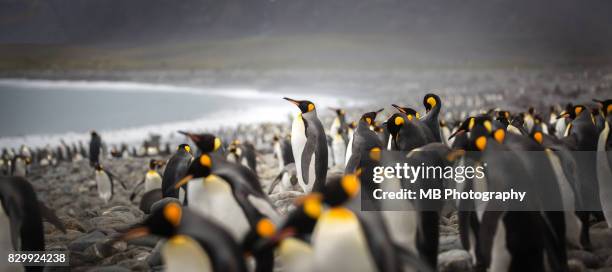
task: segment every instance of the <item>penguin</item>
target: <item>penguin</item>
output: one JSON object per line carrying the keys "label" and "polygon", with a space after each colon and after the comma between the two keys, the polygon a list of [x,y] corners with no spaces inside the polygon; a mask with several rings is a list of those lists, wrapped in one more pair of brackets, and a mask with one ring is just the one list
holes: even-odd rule
{"label": "penguin", "polygon": [[449,128],[444,120],[440,120],[440,131],[442,143],[450,147],[452,143],[453,142],[449,142],[448,138],[450,137],[451,133],[450,129]]}
{"label": "penguin", "polygon": [[145,175],[142,181],[137,184],[134,188],[132,193],[130,196],[130,201],[133,201],[140,188],[144,185],[144,193],[148,192],[155,189],[162,189],[162,178],[157,171],[157,169],[165,164],[165,162],[156,160],[152,158],[149,162],[148,170]]}
{"label": "penguin", "polygon": [[298,181],[304,192],[309,193],[313,191],[320,191],[323,187],[326,179],[328,163],[328,159],[327,138],[321,122],[318,118],[315,106],[312,102],[305,100],[298,101],[285,97],[284,99],[294,104],[300,109],[300,113],[293,119],[291,137],[291,143],[295,160],[298,177]]}
{"label": "penguin", "polygon": [[382,144],[376,133],[369,128],[374,123],[377,116],[383,109],[373,112],[368,112],[363,114],[358,122],[357,128],[355,130],[352,143],[347,148],[351,148],[350,157],[347,157],[347,163],[344,172],[347,174],[354,173],[358,168],[362,158],[372,147],[382,148]]}
{"label": "penguin", "polygon": [[[21,177],[0,177],[0,254],[7,256],[8,253],[15,251],[45,251],[44,229],[42,219],[45,218],[63,232],[67,233],[61,221],[55,215],[55,213],[39,201],[32,185],[25,179]],[[3,262],[2,271],[22,271],[23,267],[17,263],[11,263]],[[25,271],[42,271],[42,267],[25,267]]]}
{"label": "penguin", "polygon": [[[422,146],[428,143],[436,141],[429,127],[418,119],[414,118],[410,111],[405,111],[402,107],[395,106],[401,112],[393,114],[386,122],[388,130],[390,134],[389,142],[386,149],[393,150],[409,151],[420,146]],[[408,112],[408,114],[403,113]]]}
{"label": "penguin", "polygon": [[187,136],[190,140],[194,142],[198,149],[200,153],[211,153],[209,152],[223,153],[223,145],[221,139],[211,134],[205,133],[198,134],[182,131],[177,131],[181,134]]}
{"label": "penguin", "polygon": [[16,176],[22,177],[26,177],[28,173],[27,158],[21,155],[16,155],[13,159],[11,166],[12,165],[11,175]]}
{"label": "penguin", "polygon": [[278,135],[274,135],[273,140],[273,147],[275,156],[278,162],[279,171],[282,171],[287,164],[294,163],[293,153],[290,140],[288,137],[279,137]]}
{"label": "penguin", "polygon": [[346,155],[347,143],[345,140],[349,138],[344,134],[340,128],[330,131],[333,133],[331,137],[331,147],[334,157],[333,155],[334,160],[333,165],[343,165],[346,160]]}
{"label": "penguin", "polygon": [[229,153],[228,155],[228,159],[232,160],[237,163],[240,163],[250,168],[253,172],[257,173],[256,168],[256,156],[255,147],[251,143],[247,142],[242,143],[238,140],[234,140],[230,145],[228,149]]}
{"label": "penguin", "polygon": [[270,218],[274,222],[278,222],[280,216],[267,196],[262,190],[257,177],[251,170],[240,164],[227,161],[217,154],[203,154],[192,163],[184,178],[174,186],[178,188],[186,184],[189,202],[188,207],[192,210],[216,220],[226,227],[236,240],[241,241],[250,229],[255,227],[257,222],[263,217]]}
{"label": "penguin", "polygon": [[[133,227],[118,239],[123,240],[130,240],[149,235],[153,235],[168,239],[161,247],[161,255],[167,271],[218,271],[247,272],[248,270],[239,245],[227,230],[219,224],[188,209],[183,209],[178,203],[170,202],[157,209],[142,222]],[[263,223],[260,232],[265,235],[273,232],[267,224]]]}
{"label": "penguin", "polygon": [[333,108],[329,108],[334,111],[336,114],[329,131],[331,132],[331,136],[335,135],[335,133],[338,133],[342,138],[345,143],[348,143],[348,125],[346,121],[346,113],[343,109],[337,108]]}
{"label": "penguin", "polygon": [[439,116],[442,105],[441,100],[439,96],[431,93],[424,95],[423,101],[426,111],[426,113],[421,120],[430,130],[433,135],[434,139],[438,142],[442,142],[441,137],[440,131]]}
{"label": "penguin", "polygon": [[113,180],[117,180],[125,191],[127,188],[123,182],[115,177],[112,173],[103,168],[99,163],[95,165],[94,176],[96,183],[99,197],[106,203],[111,200],[114,195],[114,187]]}
{"label": "penguin", "polygon": [[601,115],[604,119],[602,127],[598,137],[596,163],[597,161],[597,176],[599,187],[599,193],[602,203],[602,207],[606,221],[609,227],[612,226],[612,186],[610,182],[612,179],[612,137],[610,137],[610,131],[612,128],[612,99],[606,100],[593,100],[597,102],[601,108]]}
{"label": "penguin", "polygon": [[271,183],[268,189],[268,194],[272,194],[276,186],[280,183],[281,185],[281,192],[294,191],[299,191],[303,189],[299,186],[297,178],[297,173],[295,163],[291,163],[286,165]]}
{"label": "penguin", "polygon": [[[163,197],[171,197],[179,199],[181,202],[185,202],[185,187],[181,190],[174,187],[177,182],[183,177],[185,176],[193,158],[191,147],[187,144],[180,144],[177,149],[177,150],[168,161],[162,176],[162,186],[161,186]],[[218,149],[221,144],[219,139],[219,144],[215,145]],[[213,138],[214,143],[216,138]]]}
{"label": "penguin", "polygon": [[91,131],[91,137],[89,147],[89,156],[90,166],[94,167],[95,166],[99,163],[100,159],[100,154],[102,147],[102,142],[101,138],[97,132],[95,131]]}

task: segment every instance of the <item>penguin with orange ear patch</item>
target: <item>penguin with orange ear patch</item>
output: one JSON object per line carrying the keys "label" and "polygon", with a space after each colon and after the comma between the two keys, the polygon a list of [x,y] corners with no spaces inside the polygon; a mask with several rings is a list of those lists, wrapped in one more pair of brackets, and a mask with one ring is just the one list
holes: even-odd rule
{"label": "penguin with orange ear patch", "polygon": [[144,236],[153,235],[168,239],[162,247],[161,252],[166,271],[220,271],[247,272],[248,270],[239,245],[232,237],[228,231],[216,223],[189,210],[181,207],[178,203],[171,202],[156,210],[143,221],[132,228],[120,237],[124,241]]}
{"label": "penguin with orange ear patch", "polygon": [[298,107],[301,112],[293,119],[291,137],[291,144],[295,161],[299,184],[306,193],[322,190],[326,180],[328,165],[328,150],[327,137],[321,122],[317,116],[316,108],[313,102],[305,100],[296,100],[285,97],[284,99],[292,103]]}
{"label": "penguin with orange ear patch", "polygon": [[442,102],[439,96],[435,94],[429,93],[424,96],[423,101],[423,105],[425,106],[426,112],[425,116],[421,120],[431,131],[436,142],[442,142],[440,129],[439,118],[440,111],[442,106]]}
{"label": "penguin with orange ear patch", "polygon": [[345,171],[346,174],[355,173],[363,156],[367,156],[369,150],[375,147],[382,149],[382,144],[376,132],[370,129],[370,126],[374,124],[375,119],[378,113],[382,111],[382,109],[375,112],[368,112],[362,115],[358,123],[358,125],[353,136],[353,139],[347,150],[347,160]]}

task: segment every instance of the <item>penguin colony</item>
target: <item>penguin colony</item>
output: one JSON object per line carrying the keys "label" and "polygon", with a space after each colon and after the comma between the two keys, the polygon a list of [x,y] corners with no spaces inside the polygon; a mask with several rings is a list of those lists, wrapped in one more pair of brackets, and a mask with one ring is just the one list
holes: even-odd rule
{"label": "penguin colony", "polygon": [[[116,183],[131,191],[130,202],[139,197],[140,208],[148,215],[143,221],[127,229],[108,243],[130,240],[145,236],[162,237],[160,260],[166,271],[368,271],[434,271],[438,269],[439,223],[444,215],[457,211],[461,245],[471,256],[471,266],[476,271],[569,271],[567,249],[590,249],[589,227],[600,221],[612,227],[612,100],[603,98],[583,104],[568,104],[563,108],[552,106],[546,116],[532,108],[520,113],[491,108],[458,121],[442,117],[444,102],[438,95],[431,93],[423,97],[422,108],[411,108],[398,102],[387,109],[377,109],[363,113],[353,122],[349,122],[346,110],[337,108],[319,109],[313,101],[283,98],[297,107],[290,128],[275,127],[275,135],[267,143],[277,162],[278,174],[265,191],[256,169],[264,137],[255,137],[240,126],[231,132],[221,131],[215,134],[179,131],[190,141],[162,151],[158,143],[147,142],[140,152],[129,152],[127,145],[111,150],[112,157],[169,155],[169,160],[150,159],[143,179],[127,185],[102,165],[99,159],[103,144],[99,135],[93,131],[89,153],[81,143],[32,151],[24,145],[17,151],[3,148],[0,165],[3,176],[0,181],[0,205],[1,250],[44,250],[43,219],[63,229],[62,222],[37,199],[36,193],[26,179],[32,164],[45,167],[89,157],[99,197],[106,202],[113,198]],[[541,196],[564,206],[563,211],[550,211],[540,203],[527,203],[533,211],[489,210],[468,199],[450,203],[432,200],[415,201],[409,205],[428,208],[404,212],[361,212],[361,189],[376,186],[394,186],[386,183],[378,185],[371,181],[373,168],[382,164],[381,153],[385,150],[398,151],[413,163],[425,162],[436,165],[479,164],[479,159],[465,156],[465,151],[480,151],[480,156],[486,157],[501,151],[541,151],[548,156],[544,163],[519,155],[499,161],[494,173],[487,172],[485,178],[489,186],[503,186],[509,179],[520,180],[519,185],[553,188],[555,193]],[[279,212],[268,196],[273,192],[296,192],[300,192],[289,212]],[[331,111],[335,117],[326,131],[318,115],[322,111]],[[422,184],[431,188],[441,188],[443,182]],[[24,269],[17,264],[6,271]],[[599,207],[587,212],[580,207]],[[436,151],[421,154],[413,150]],[[386,112],[386,120],[376,120]]]}

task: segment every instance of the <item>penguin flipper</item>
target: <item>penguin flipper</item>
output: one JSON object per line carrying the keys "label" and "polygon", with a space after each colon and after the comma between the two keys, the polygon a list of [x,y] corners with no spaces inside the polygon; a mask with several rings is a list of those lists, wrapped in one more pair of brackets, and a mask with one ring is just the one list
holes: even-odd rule
{"label": "penguin flipper", "polygon": [[117,180],[117,182],[121,185],[124,190],[127,190],[127,188],[124,182],[120,179],[114,174],[106,170],[105,171],[107,175],[108,175],[111,180],[111,184],[113,181],[113,180]]}
{"label": "penguin flipper", "polygon": [[139,189],[141,188],[145,181],[144,177],[143,180],[137,184],[134,188],[132,193],[131,194],[129,198],[130,201],[134,201],[133,200],[138,192],[140,191]]}
{"label": "penguin flipper", "polygon": [[414,254],[409,250],[400,245],[393,243],[393,247],[397,252],[399,256],[400,260],[402,264],[409,264],[410,266],[411,267],[416,268],[416,271],[425,272],[433,272],[434,270],[427,264],[422,261],[419,257]]}
{"label": "penguin flipper", "polygon": [[41,217],[42,217],[48,222],[54,225],[54,226],[65,234],[67,233],[64,225],[61,220],[57,217],[54,211],[48,207],[42,202],[39,201],[39,209],[41,213]]}
{"label": "penguin flipper", "polygon": [[286,171],[284,168],[275,178],[270,185],[268,190],[268,194],[270,194],[274,191],[273,190],[278,184],[280,182],[283,175]]}
{"label": "penguin flipper", "polygon": [[307,137],[307,140],[303,149],[301,157],[301,161],[302,177],[305,184],[309,184],[309,172],[311,160],[316,148],[315,143],[315,139],[312,138],[314,137]]}

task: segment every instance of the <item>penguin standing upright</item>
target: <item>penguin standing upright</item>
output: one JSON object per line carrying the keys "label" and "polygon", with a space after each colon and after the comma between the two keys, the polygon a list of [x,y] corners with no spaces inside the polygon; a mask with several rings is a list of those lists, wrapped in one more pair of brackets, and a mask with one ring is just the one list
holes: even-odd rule
{"label": "penguin standing upright", "polygon": [[282,171],[286,165],[294,162],[293,153],[290,140],[286,137],[281,137],[276,134],[273,138],[273,147],[275,156],[278,161],[279,170]]}
{"label": "penguin standing upright", "polygon": [[294,119],[292,125],[291,142],[297,170],[298,182],[306,193],[313,191],[320,191],[324,186],[327,174],[328,160],[327,138],[321,122],[318,118],[315,106],[312,102],[304,100],[299,101],[284,97],[284,99],[289,101],[294,104],[300,109],[300,113]]}
{"label": "penguin standing upright", "polygon": [[94,166],[98,164],[100,159],[100,154],[102,147],[102,142],[101,138],[97,132],[95,131],[91,131],[91,137],[89,147],[89,156],[90,166],[94,167]]}
{"label": "penguin standing upright", "polygon": [[[43,217],[65,233],[65,229],[63,225],[51,210],[39,201],[33,187],[26,179],[19,177],[0,177],[0,254],[7,257],[9,253],[33,251],[46,251],[45,247],[44,230],[42,220]],[[4,260],[0,269],[0,271],[22,271],[23,269],[19,263],[9,263]],[[26,271],[43,271],[42,267],[32,267],[26,267]]]}
{"label": "penguin standing upright", "polygon": [[99,197],[106,203],[111,200],[114,195],[114,187],[113,180],[117,180],[124,189],[125,191],[127,188],[124,183],[120,180],[116,179],[114,175],[105,169],[98,162],[95,166],[94,175],[97,187]]}
{"label": "penguin standing upright", "polygon": [[602,202],[602,207],[606,221],[609,227],[612,226],[612,183],[611,185],[612,177],[612,137],[610,137],[612,128],[612,98],[604,101],[598,100],[593,100],[601,106],[601,114],[603,118],[603,126],[598,136],[597,151],[597,177],[600,191],[599,192],[600,198]]}
{"label": "penguin standing upright", "polygon": [[331,131],[332,135],[331,136],[331,148],[333,151],[334,165],[343,165],[346,160],[346,154],[347,142],[344,140],[348,138],[341,131],[339,127],[336,131]]}
{"label": "penguin standing upright", "polygon": [[174,186],[186,173],[188,169],[193,157],[191,151],[191,147],[187,144],[179,145],[175,154],[171,157],[167,163],[163,174],[162,183],[162,193],[163,197],[170,197],[177,198],[182,201],[184,201],[185,197],[184,187],[182,191],[179,189],[175,189]]}
{"label": "penguin standing upright", "polygon": [[[166,271],[177,272],[202,271],[212,271],[247,272],[248,270],[238,243],[231,236],[224,227],[187,209],[183,209],[180,205],[174,202],[170,202],[156,210],[142,222],[138,224],[122,236],[121,240],[129,240],[149,235],[154,235],[169,239],[162,245],[161,256],[164,262]],[[260,232],[264,235],[272,232],[268,229],[262,227]]]}
{"label": "penguin standing upright", "polygon": [[426,113],[424,117],[420,120],[427,125],[432,133],[436,142],[442,142],[441,137],[439,118],[440,111],[442,106],[441,100],[439,96],[431,93],[424,95],[423,102],[424,107],[425,105]]}
{"label": "penguin standing upright", "polygon": [[381,109],[375,112],[368,112],[362,115],[359,121],[353,137],[353,141],[349,147],[351,150],[350,157],[347,158],[347,163],[344,172],[348,174],[354,173],[358,169],[363,156],[367,156],[367,152],[374,148],[382,149],[382,144],[378,136],[374,131],[369,128],[374,122],[376,117],[383,109]]}
{"label": "penguin standing upright", "polygon": [[133,199],[140,189],[144,184],[144,189],[143,193],[146,193],[155,189],[161,189],[162,185],[162,179],[161,175],[157,172],[157,168],[163,166],[165,162],[152,159],[149,162],[148,170],[145,175],[142,181],[137,184],[134,188],[132,193],[130,196],[130,200],[134,200]]}

